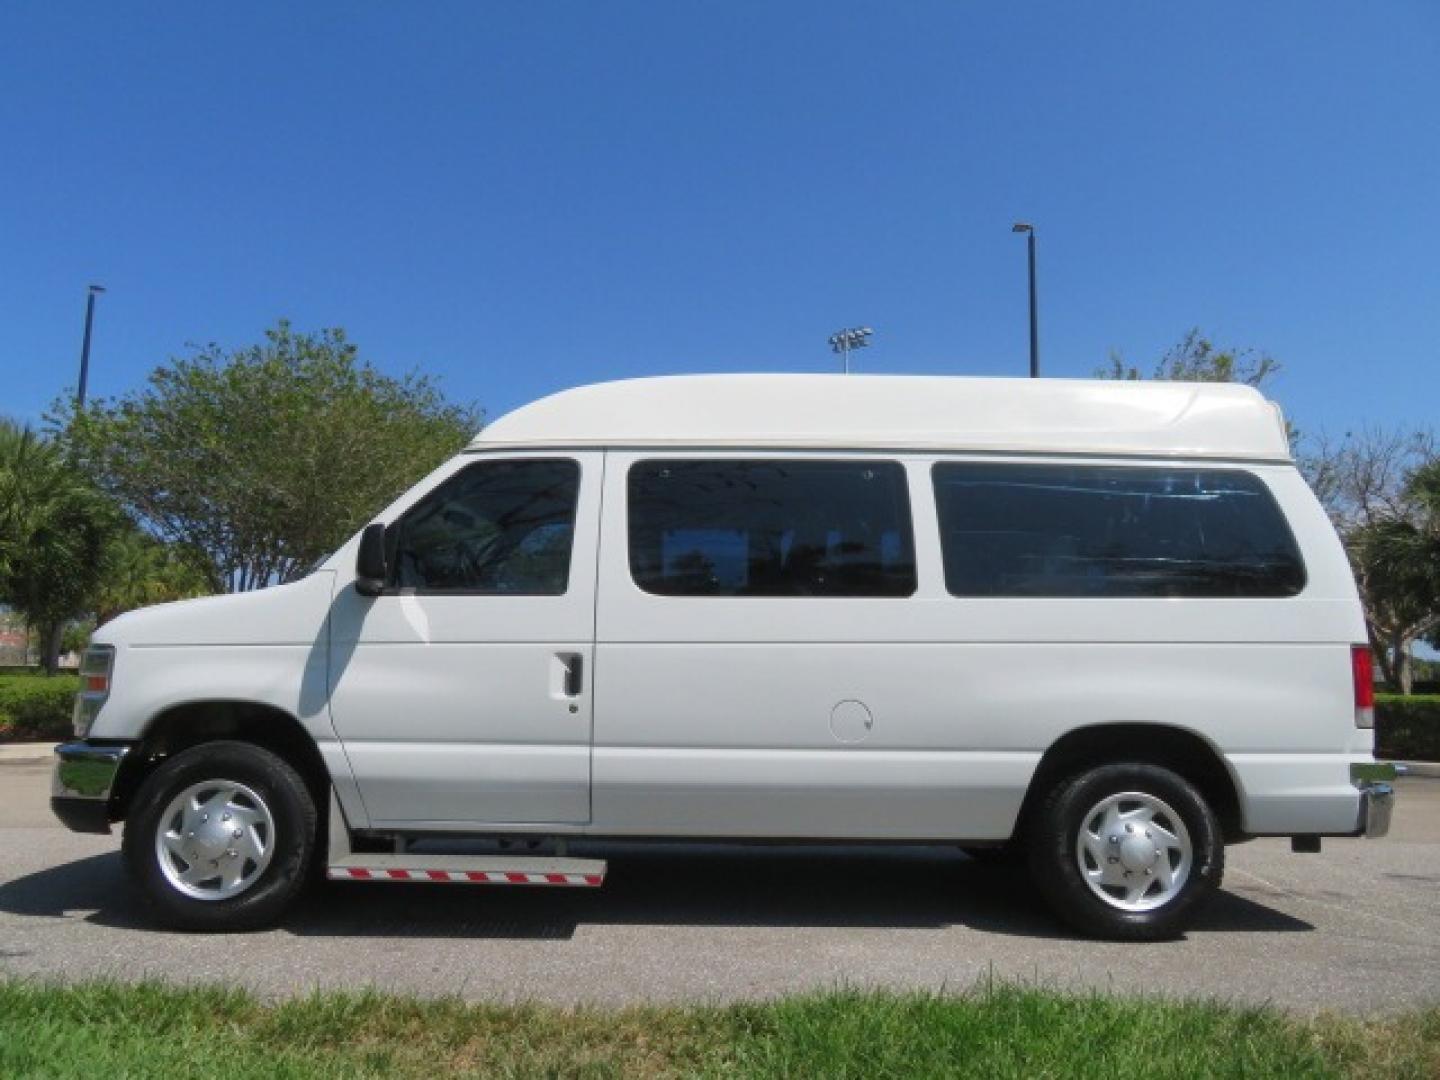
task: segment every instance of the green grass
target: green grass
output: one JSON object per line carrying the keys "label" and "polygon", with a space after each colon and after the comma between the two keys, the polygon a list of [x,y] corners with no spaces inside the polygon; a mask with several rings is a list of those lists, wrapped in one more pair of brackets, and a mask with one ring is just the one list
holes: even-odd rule
{"label": "green grass", "polygon": [[0,981],[0,1076],[178,1077],[480,1076],[685,1077],[1008,1077],[1339,1076],[1434,1077],[1440,1074],[1440,1008],[1388,1018],[1299,1018],[1268,1009],[1063,994],[1004,985],[948,996],[840,991],[745,1005],[569,1010],[531,1005],[467,1005],[455,1000],[423,1001],[378,995],[323,994],[269,1005],[236,991],[95,983],[69,986]]}

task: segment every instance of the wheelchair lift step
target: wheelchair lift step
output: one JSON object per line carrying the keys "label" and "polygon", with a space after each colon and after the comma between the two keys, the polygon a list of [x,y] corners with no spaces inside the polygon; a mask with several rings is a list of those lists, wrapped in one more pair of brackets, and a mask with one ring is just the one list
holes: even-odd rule
{"label": "wheelchair lift step", "polygon": [[404,853],[350,854],[331,861],[326,872],[329,879],[343,881],[424,882],[433,883],[597,887],[603,884],[607,865],[605,860],[545,857],[443,855],[408,852]]}

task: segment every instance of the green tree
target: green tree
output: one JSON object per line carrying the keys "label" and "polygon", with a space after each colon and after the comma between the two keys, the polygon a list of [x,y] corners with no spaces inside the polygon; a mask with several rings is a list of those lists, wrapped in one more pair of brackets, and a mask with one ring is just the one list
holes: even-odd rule
{"label": "green tree", "polygon": [[1119,352],[1112,352],[1108,364],[1096,371],[1096,377],[1121,380],[1140,380],[1146,378],[1171,381],[1214,382],[1236,382],[1260,388],[1282,368],[1273,357],[1248,348],[1218,347],[1197,328],[1193,328],[1164,353],[1149,376],[1144,375],[1138,368],[1126,362]]}
{"label": "green tree", "polygon": [[1371,645],[1386,683],[1408,693],[1413,685],[1413,642],[1424,637],[1440,637],[1440,484],[1440,444],[1433,430],[1365,427],[1335,439],[1323,434],[1309,440],[1299,465],[1341,534],[1357,578]]}
{"label": "green tree", "polygon": [[67,623],[62,633],[60,651],[65,654],[72,653],[81,653],[88,646],[95,627],[94,621],[87,618]]}
{"label": "green tree", "polygon": [[[1139,368],[1126,362],[1120,352],[1112,352],[1108,363],[1095,371],[1096,378],[1131,381],[1148,378],[1165,381],[1210,382],[1234,382],[1261,389],[1281,370],[1281,364],[1268,354],[1250,348],[1218,347],[1197,328],[1192,328],[1162,355],[1150,375],[1143,374]],[[1286,433],[1292,452],[1296,451],[1301,437],[1299,429],[1287,417]]]}
{"label": "green tree", "polygon": [[104,572],[94,599],[96,624],[102,625],[114,617],[136,608],[209,594],[214,591],[212,584],[213,575],[204,571],[204,557],[201,553],[187,552],[174,544],[167,544],[133,526],[116,533],[106,548],[103,559]]}
{"label": "green tree", "polygon": [[1370,634],[1387,681],[1406,695],[1413,691],[1412,642],[1440,631],[1440,460],[1432,460],[1412,473],[1405,487],[1406,505],[1402,512],[1377,519],[1354,530],[1348,544],[1365,599]]}
{"label": "green tree", "polygon": [[413,373],[393,379],[362,360],[341,329],[299,333],[283,320],[257,345],[230,351],[212,344],[154,370],[144,388],[119,399],[97,401],[79,415],[62,402],[51,419],[68,437],[95,480],[150,532],[195,554],[215,590],[245,590],[300,576],[407,486],[463,446],[480,424],[476,409],[447,402],[432,379]]}
{"label": "green tree", "polygon": [[14,608],[40,633],[42,664],[48,672],[54,672],[66,622],[86,612],[103,572],[102,557],[107,543],[120,525],[120,517],[111,503],[87,481],[54,441],[43,438],[29,428],[0,421],[0,600]]}

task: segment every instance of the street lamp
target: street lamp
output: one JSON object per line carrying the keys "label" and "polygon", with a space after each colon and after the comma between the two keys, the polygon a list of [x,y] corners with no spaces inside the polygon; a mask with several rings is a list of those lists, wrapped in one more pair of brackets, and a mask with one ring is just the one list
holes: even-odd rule
{"label": "street lamp", "polygon": [[1036,276],[1036,236],[1034,226],[1028,223],[1020,222],[1013,225],[1012,232],[1028,234],[1029,303],[1030,349],[1030,377],[1039,378],[1038,330]]}
{"label": "street lamp", "polygon": [[828,342],[836,354],[842,356],[845,375],[850,374],[850,366],[849,355],[851,350],[868,346],[870,336],[874,333],[870,327],[860,327],[838,331],[829,337]]}
{"label": "street lamp", "polygon": [[88,290],[77,399],[77,411],[84,409],[88,379],[89,359],[92,335],[92,330],[96,296],[106,291],[102,285],[90,284]]}

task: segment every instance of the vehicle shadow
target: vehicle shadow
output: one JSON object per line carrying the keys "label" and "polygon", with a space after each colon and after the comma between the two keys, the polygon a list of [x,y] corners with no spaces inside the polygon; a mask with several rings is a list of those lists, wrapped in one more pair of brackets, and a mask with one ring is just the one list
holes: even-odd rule
{"label": "vehicle shadow", "polygon": [[[977,863],[953,849],[869,846],[777,847],[630,844],[589,846],[574,853],[609,859],[607,882],[601,889],[372,883],[317,883],[277,930],[301,937],[348,937],[567,940],[582,926],[617,925],[933,929],[961,926],[989,933],[1045,939],[1073,938],[1044,908],[1021,869]],[[0,913],[53,918],[82,910],[93,924],[142,931],[159,930],[124,872],[118,853],[106,853],[64,864],[0,885]],[[1308,931],[1313,925],[1232,892],[1222,892],[1196,923],[1199,931],[1239,933]]]}

